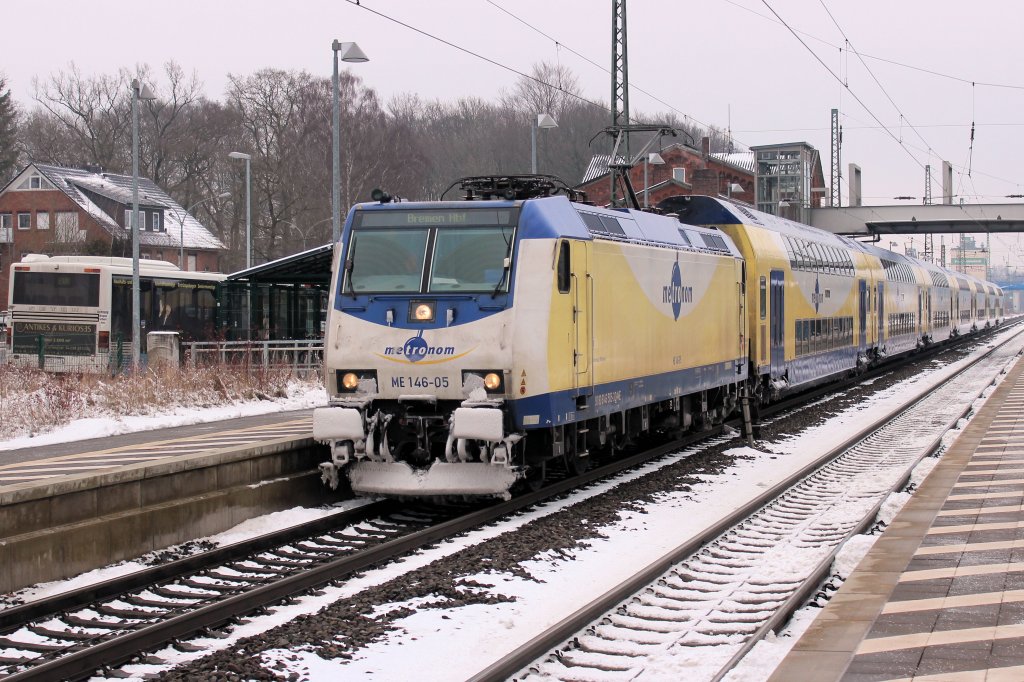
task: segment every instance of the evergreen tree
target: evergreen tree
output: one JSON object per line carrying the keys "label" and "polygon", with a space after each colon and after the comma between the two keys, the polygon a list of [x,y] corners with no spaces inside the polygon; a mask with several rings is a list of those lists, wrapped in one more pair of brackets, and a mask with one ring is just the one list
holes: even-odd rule
{"label": "evergreen tree", "polygon": [[9,88],[7,88],[5,78],[0,74],[0,185],[4,185],[14,170],[17,159],[16,142],[16,112]]}

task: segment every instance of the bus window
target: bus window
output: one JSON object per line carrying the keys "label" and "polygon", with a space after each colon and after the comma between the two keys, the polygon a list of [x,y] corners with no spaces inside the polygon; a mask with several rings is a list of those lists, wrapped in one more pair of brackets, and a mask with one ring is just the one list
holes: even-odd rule
{"label": "bus window", "polygon": [[12,288],[12,303],[16,305],[45,305],[91,307],[99,307],[99,293],[100,275],[93,273],[81,273],[29,272],[15,270]]}

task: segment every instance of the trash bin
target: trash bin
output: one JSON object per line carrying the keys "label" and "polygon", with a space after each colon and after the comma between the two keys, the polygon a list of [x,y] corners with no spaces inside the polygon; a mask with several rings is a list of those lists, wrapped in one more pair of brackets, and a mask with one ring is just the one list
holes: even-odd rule
{"label": "trash bin", "polygon": [[168,331],[156,331],[147,333],[148,359],[148,366],[153,368],[164,367],[177,369],[180,365],[179,346],[179,333]]}

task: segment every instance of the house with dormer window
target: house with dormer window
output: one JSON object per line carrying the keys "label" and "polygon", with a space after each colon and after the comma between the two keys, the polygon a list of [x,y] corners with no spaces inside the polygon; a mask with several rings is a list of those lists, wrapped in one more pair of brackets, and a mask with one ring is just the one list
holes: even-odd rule
{"label": "house with dormer window", "polygon": [[[6,305],[10,265],[26,254],[131,256],[132,196],[132,176],[111,174],[94,167],[79,169],[31,162],[0,190],[0,292]],[[150,179],[139,177],[139,257],[168,261],[190,271],[219,271],[220,256],[226,250],[223,243]]]}

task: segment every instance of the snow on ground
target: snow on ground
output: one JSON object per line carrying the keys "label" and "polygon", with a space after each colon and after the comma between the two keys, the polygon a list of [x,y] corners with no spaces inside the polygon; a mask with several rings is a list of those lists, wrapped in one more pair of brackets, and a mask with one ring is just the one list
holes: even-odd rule
{"label": "snow on ground", "polygon": [[[588,547],[577,549],[569,562],[556,557],[538,557],[526,567],[537,580],[527,580],[515,575],[490,573],[467,577],[494,586],[492,591],[514,597],[515,601],[496,605],[472,605],[454,609],[422,609],[399,622],[404,629],[358,652],[352,660],[327,660],[308,652],[273,650],[262,656],[285,676],[293,672],[308,680],[371,678],[381,680],[417,679],[421,682],[469,678],[487,664],[522,646],[533,636],[589,602],[592,597],[612,587],[710,525],[746,499],[751,498],[872,423],[878,415],[906,402],[906,396],[941,382],[967,364],[967,359],[923,373],[872,398],[870,403],[854,406],[825,423],[770,447],[770,452],[742,448],[737,453],[748,457],[722,475],[706,476],[688,492],[668,493],[641,513],[623,512],[618,523],[602,529],[606,539],[593,539]],[[323,606],[497,535],[512,532],[532,519],[580,501],[624,480],[620,478],[463,536],[418,553],[401,562],[366,572],[338,587],[327,587],[321,595],[302,598],[292,605],[280,607],[237,628],[226,639],[201,639],[192,641],[211,650],[225,648],[245,637],[257,635],[302,614],[313,614]],[[744,667],[742,680],[765,679],[798,635],[793,628],[805,627],[813,617],[801,612],[785,634],[765,644],[786,641],[759,664]],[[847,575],[873,540],[866,538],[852,544],[841,568]],[[204,655],[167,648],[156,654],[172,664],[194,660]],[[135,675],[159,672],[167,667],[136,665],[124,669]],[[630,475],[636,477],[672,462],[668,457]],[[696,661],[686,676],[700,676],[702,666]],[[887,504],[886,515],[893,514],[898,499]]]}
{"label": "snow on ground", "polygon": [[[359,652],[354,660],[325,660],[309,652],[270,651],[263,658],[286,677],[291,671],[314,681],[369,676],[379,680],[446,680],[467,678],[491,661],[521,645],[541,629],[555,622],[718,519],[742,500],[761,492],[818,454],[866,427],[879,412],[899,403],[914,390],[938,383],[966,364],[966,360],[922,374],[873,398],[869,405],[854,406],[824,424],[762,451],[743,448],[736,452],[747,457],[723,475],[707,476],[689,492],[673,492],[646,509],[644,514],[626,512],[614,526],[602,529],[607,538],[592,540],[589,547],[577,550],[571,562],[552,557],[538,557],[527,567],[539,581],[528,581],[517,576],[489,574],[474,577],[498,592],[515,597],[515,601],[492,606],[474,605],[450,610],[422,609],[400,622],[405,629]],[[227,647],[243,638],[257,635],[302,614],[310,614],[329,604],[493,537],[513,531],[541,515],[546,515],[675,461],[667,458],[614,481],[594,486],[562,500],[539,507],[501,523],[479,529],[379,569],[370,570],[340,585],[273,610],[233,629],[228,638],[194,640],[211,651]],[[323,388],[296,391],[283,401],[243,403],[201,410],[180,410],[163,416],[80,420],[46,435],[0,443],[3,450],[317,406],[325,403]],[[741,682],[765,679],[819,611],[807,608],[800,610],[785,631],[759,644],[729,680]],[[338,511],[334,509],[295,509],[256,519],[206,540],[220,545]],[[140,568],[142,564],[121,564],[69,580],[35,586],[18,596],[34,599]],[[854,540],[835,563],[844,578],[869,548],[874,536],[862,536]],[[206,652],[184,653],[169,647],[156,654],[173,665],[200,658]],[[168,666],[135,665],[125,669],[138,676],[167,670]],[[891,518],[905,500],[900,494],[887,501],[884,514]],[[933,466],[935,460],[925,460],[919,468]],[[926,473],[915,472],[918,483]]]}
{"label": "snow on ground", "polygon": [[165,428],[228,420],[285,411],[307,409],[327,404],[327,397],[323,387],[302,382],[294,382],[288,386],[288,397],[272,400],[237,401],[226,405],[198,409],[181,407],[162,415],[88,418],[75,420],[50,432],[34,436],[28,436],[0,442],[0,451],[11,450],[126,434]]}

